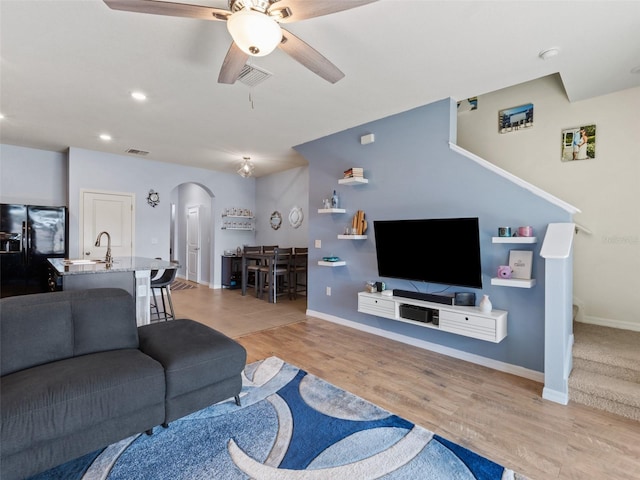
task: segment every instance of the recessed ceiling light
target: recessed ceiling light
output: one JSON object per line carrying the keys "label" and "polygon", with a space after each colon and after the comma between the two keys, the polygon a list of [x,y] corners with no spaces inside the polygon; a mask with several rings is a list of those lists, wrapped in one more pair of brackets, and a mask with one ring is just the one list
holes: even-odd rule
{"label": "recessed ceiling light", "polygon": [[3,114],[1,112],[0,114],[0,119],[4,119],[5,118]]}
{"label": "recessed ceiling light", "polygon": [[540,51],[538,55],[541,59],[546,60],[547,60],[558,55],[560,51],[558,48],[554,47]]}
{"label": "recessed ceiling light", "polygon": [[112,139],[111,135],[104,133],[102,134],[100,134],[99,138],[104,141],[108,141],[112,140]]}
{"label": "recessed ceiling light", "polygon": [[131,93],[131,97],[139,101],[143,101],[147,99],[147,97],[143,92],[137,91],[135,91]]}
{"label": "recessed ceiling light", "polygon": [[634,74],[640,74],[640,65],[638,65],[630,70],[631,73]]}

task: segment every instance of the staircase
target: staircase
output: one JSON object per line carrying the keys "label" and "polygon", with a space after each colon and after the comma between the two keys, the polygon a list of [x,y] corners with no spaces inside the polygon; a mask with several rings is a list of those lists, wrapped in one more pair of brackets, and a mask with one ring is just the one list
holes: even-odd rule
{"label": "staircase", "polygon": [[605,327],[578,322],[574,323],[573,369],[569,379],[569,396],[570,400],[640,421],[640,332]]}

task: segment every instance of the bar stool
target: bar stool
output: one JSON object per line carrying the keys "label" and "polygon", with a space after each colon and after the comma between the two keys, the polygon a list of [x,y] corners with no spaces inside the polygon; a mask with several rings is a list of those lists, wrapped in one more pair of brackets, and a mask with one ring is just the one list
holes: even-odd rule
{"label": "bar stool", "polygon": [[[307,293],[308,249],[307,247],[295,247],[289,269],[289,299],[297,299],[297,294],[302,292]],[[304,273],[304,283],[299,283],[299,275]]]}
{"label": "bar stool", "polygon": [[[175,279],[177,272],[177,268],[165,269],[159,277],[151,280],[151,289],[154,301],[153,305],[151,305],[151,317],[153,318],[155,308],[155,319],[158,321],[163,320],[165,321],[175,319],[175,314],[171,297],[170,285]],[[156,296],[156,290],[160,290],[161,299],[163,308],[162,313],[159,309],[158,300]],[[169,307],[169,311],[167,311],[165,299],[165,291]]]}

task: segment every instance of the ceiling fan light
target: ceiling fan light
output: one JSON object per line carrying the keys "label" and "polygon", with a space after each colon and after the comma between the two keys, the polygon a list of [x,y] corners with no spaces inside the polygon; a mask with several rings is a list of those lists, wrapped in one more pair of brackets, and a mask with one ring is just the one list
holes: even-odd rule
{"label": "ceiling fan light", "polygon": [[266,14],[248,9],[244,9],[234,13],[227,21],[227,28],[237,46],[245,53],[252,56],[265,56],[272,52],[282,40],[282,32],[278,23]]}
{"label": "ceiling fan light", "polygon": [[240,167],[237,171],[238,174],[244,178],[250,177],[253,173],[254,169],[254,164],[250,161],[250,157],[243,157],[243,161]]}

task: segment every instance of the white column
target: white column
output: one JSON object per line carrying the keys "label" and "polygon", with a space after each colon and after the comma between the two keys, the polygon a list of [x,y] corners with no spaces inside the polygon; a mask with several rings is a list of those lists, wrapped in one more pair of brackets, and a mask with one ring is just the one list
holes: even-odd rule
{"label": "white column", "polygon": [[150,276],[151,270],[139,270],[134,272],[135,276],[135,288],[136,314],[137,325],[140,326],[150,324],[150,302],[151,290],[150,286],[151,280]]}

